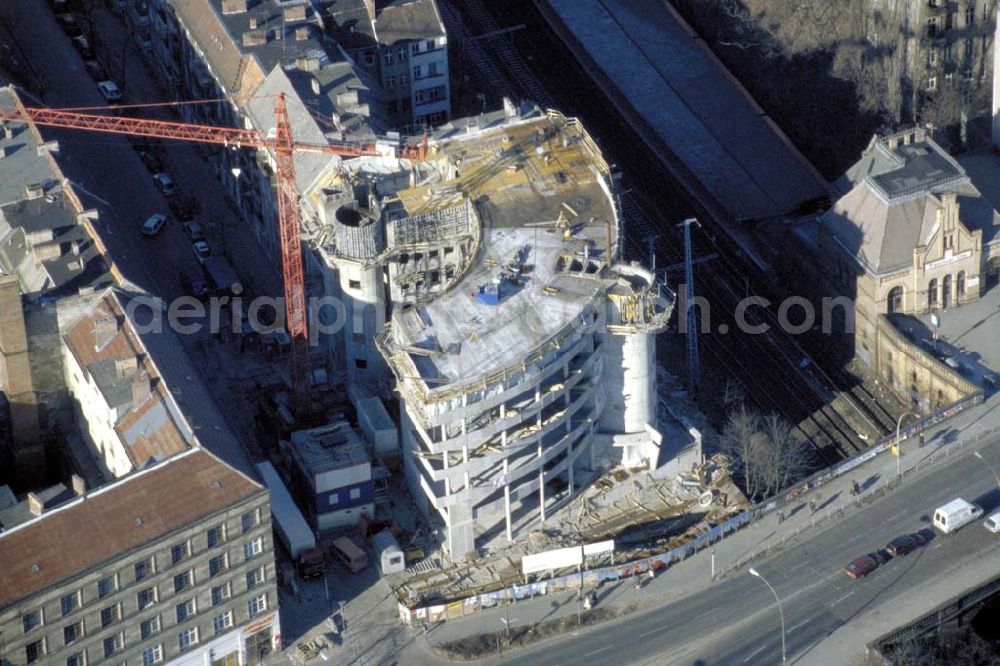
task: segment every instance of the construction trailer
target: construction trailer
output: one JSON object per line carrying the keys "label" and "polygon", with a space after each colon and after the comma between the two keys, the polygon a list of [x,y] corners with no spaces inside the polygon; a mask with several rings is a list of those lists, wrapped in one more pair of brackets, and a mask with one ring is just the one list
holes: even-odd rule
{"label": "construction trailer", "polygon": [[404,554],[397,541],[390,531],[386,528],[372,537],[372,545],[378,567],[382,576],[400,572],[405,569],[405,561]]}
{"label": "construction trailer", "polygon": [[325,574],[326,566],[322,553],[317,547],[315,535],[294,502],[291,495],[278,473],[269,462],[257,463],[257,468],[270,493],[270,502],[274,531],[303,576],[310,577]]}
{"label": "construction trailer", "polygon": [[281,444],[291,460],[292,475],[307,507],[307,512],[317,531],[321,532],[356,525],[363,514],[374,518],[375,511],[374,496],[375,492],[370,455],[361,436],[345,420],[315,428],[291,432],[290,441]]}

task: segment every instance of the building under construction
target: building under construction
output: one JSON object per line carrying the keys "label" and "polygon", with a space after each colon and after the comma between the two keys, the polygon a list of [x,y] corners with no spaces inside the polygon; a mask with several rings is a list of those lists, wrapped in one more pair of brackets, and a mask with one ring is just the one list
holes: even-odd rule
{"label": "building under construction", "polygon": [[343,162],[309,201],[318,214],[306,224],[326,276],[327,293],[341,298],[345,327],[326,340],[356,389],[394,388],[400,397],[403,464],[411,494],[425,514],[442,518],[446,548],[454,560],[474,552],[489,539],[504,535],[511,540],[548,517],[602,472],[614,466],[654,467],[659,457],[654,335],[666,328],[674,296],[641,266],[620,262],[620,226],[610,169],[579,122],[529,105],[519,109],[508,103],[502,112],[447,124],[430,137],[426,160],[419,163],[363,157]]}

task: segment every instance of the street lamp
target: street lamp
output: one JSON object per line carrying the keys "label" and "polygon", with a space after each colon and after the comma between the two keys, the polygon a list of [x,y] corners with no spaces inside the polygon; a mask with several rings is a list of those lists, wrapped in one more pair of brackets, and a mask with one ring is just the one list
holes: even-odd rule
{"label": "street lamp", "polygon": [[987,465],[993,474],[998,488],[1000,488],[1000,474],[998,474],[997,469],[982,455],[980,451],[976,451],[972,453],[975,457],[979,459]]}
{"label": "street lamp", "polygon": [[505,626],[506,630],[507,642],[509,646],[511,639],[510,631],[511,633],[511,625],[519,620],[515,619],[511,620],[510,616],[509,607],[509,603],[506,609],[507,618],[500,618],[500,620]]}
{"label": "street lamp", "polygon": [[762,580],[772,593],[776,601],[778,607],[781,625],[782,655],[782,665],[787,664],[786,642],[785,635],[785,624],[782,606],[779,598],[775,590],[768,582],[754,567],[748,569],[749,574]]}
{"label": "street lamp", "polygon": [[901,460],[900,437],[901,422],[906,415],[920,416],[913,412],[904,412],[899,417],[897,421],[895,444],[893,448],[893,452],[897,460],[897,477],[901,476]]}

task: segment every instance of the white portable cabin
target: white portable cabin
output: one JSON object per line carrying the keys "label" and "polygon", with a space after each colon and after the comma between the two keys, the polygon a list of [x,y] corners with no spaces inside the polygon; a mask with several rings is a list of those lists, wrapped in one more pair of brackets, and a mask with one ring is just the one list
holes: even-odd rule
{"label": "white portable cabin", "polygon": [[380,571],[383,576],[403,571],[405,568],[405,561],[404,554],[394,537],[389,530],[383,530],[372,537],[372,544],[376,557]]}

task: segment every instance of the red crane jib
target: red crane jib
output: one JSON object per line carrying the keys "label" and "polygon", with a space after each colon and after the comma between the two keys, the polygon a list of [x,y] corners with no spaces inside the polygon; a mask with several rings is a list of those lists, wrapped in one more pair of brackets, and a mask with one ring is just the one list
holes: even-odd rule
{"label": "red crane jib", "polygon": [[[309,412],[309,343],[302,254],[299,227],[299,209],[293,156],[296,151],[314,152],[347,156],[376,155],[376,146],[370,143],[334,142],[319,144],[294,141],[283,94],[275,97],[275,130],[273,135],[254,130],[174,122],[46,108],[26,107],[19,103],[14,107],[0,105],[0,120],[30,122],[37,125],[224,145],[237,148],[262,148],[272,150],[277,158],[276,185],[278,196],[279,229],[287,326],[292,342],[292,381],[297,412]],[[404,147],[402,157],[422,158],[426,153],[426,137],[418,147]]]}

